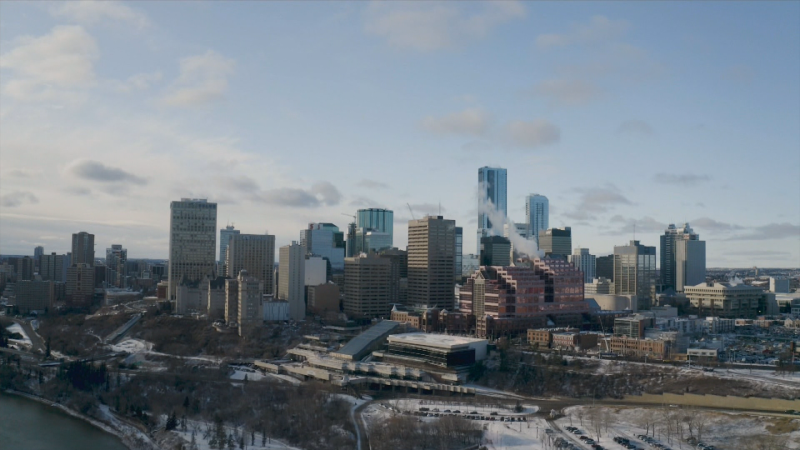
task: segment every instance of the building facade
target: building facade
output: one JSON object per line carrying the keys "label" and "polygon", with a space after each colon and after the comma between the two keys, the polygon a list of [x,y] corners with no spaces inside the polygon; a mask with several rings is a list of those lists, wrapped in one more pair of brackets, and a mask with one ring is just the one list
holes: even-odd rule
{"label": "building facade", "polygon": [[390,295],[392,265],[389,259],[370,254],[345,259],[345,282],[343,306],[344,312],[350,316],[363,318],[382,317],[389,317],[391,293]]}
{"label": "building facade", "polygon": [[481,238],[480,246],[481,248],[480,259],[480,266],[511,266],[511,244],[508,238],[497,236],[488,236]]}
{"label": "building facade", "polygon": [[609,255],[607,256],[596,257],[596,262],[595,266],[596,270],[595,274],[596,278],[606,278],[610,280],[614,280],[614,255]]}
{"label": "building facade", "polygon": [[28,281],[18,281],[15,286],[16,305],[21,314],[28,314],[32,312],[45,312],[52,307],[55,296],[55,284],[53,281],[32,280]]}
{"label": "building facade", "polygon": [[358,209],[356,216],[356,222],[357,228],[370,231],[374,231],[388,235],[388,246],[385,248],[391,248],[393,245],[393,211],[379,208],[370,208],[366,209]]}
{"label": "building facade", "polygon": [[110,285],[121,288],[127,287],[126,281],[127,273],[127,249],[123,248],[122,245],[114,244],[111,247],[106,249],[106,256],[105,260],[107,269],[106,280],[107,284]]}
{"label": "building facade", "polygon": [[549,229],[549,201],[547,197],[539,194],[531,194],[526,197],[526,217],[527,237],[534,239],[539,246],[539,232]]}
{"label": "building facade", "polygon": [[710,282],[699,284],[695,286],[686,286],[684,291],[689,300],[692,312],[700,315],[734,319],[739,318],[755,318],[758,312],[758,307],[764,295],[764,291],[760,288],[741,284],[734,284],[727,282]]}
{"label": "building facade", "polygon": [[320,256],[329,260],[333,271],[342,272],[344,269],[345,246],[344,235],[335,224],[328,223],[310,223],[307,229],[301,231],[299,244],[304,248],[304,254]]}
{"label": "building facade", "polygon": [[87,264],[93,267],[95,264],[94,235],[83,231],[72,235],[72,255],[71,260],[72,264]]}
{"label": "building facade", "polygon": [[554,257],[562,257],[565,261],[572,251],[571,226],[563,229],[551,228],[553,229],[540,230],[538,243],[540,251],[544,252],[545,256]]}
{"label": "building facade", "polygon": [[584,283],[592,283],[596,276],[596,256],[589,253],[589,249],[583,248],[575,248],[573,252],[569,257],[569,262],[573,264],[577,268],[583,272],[584,276]]}
{"label": "building facade", "polygon": [[242,270],[246,270],[249,277],[253,277],[261,281],[264,294],[272,294],[274,290],[274,282],[273,278],[275,255],[275,235],[243,234],[238,232],[230,235],[226,252],[227,258],[226,262],[227,276],[231,278],[237,277]]}
{"label": "building facade", "polygon": [[219,254],[218,261],[224,263],[227,259],[227,250],[229,242],[231,236],[240,234],[240,230],[236,230],[233,225],[227,225],[226,228],[220,230]]}
{"label": "building facade", "polygon": [[693,286],[705,281],[706,259],[705,242],[699,240],[699,235],[694,232],[687,222],[677,229],[674,224],[669,224],[664,234],[660,237],[661,263],[660,267],[661,283],[664,289],[671,288],[677,292],[683,292],[684,286]]}
{"label": "building facade", "polygon": [[454,304],[454,284],[453,270],[455,258],[455,220],[445,220],[442,216],[430,216],[422,219],[409,221],[408,254],[408,300],[409,304],[432,307],[453,308]]}
{"label": "building facade", "polygon": [[85,308],[91,305],[93,299],[95,283],[95,268],[88,264],[82,263],[71,265],[67,270],[66,295],[66,302],[68,306],[79,308]]}
{"label": "building facade", "polygon": [[305,248],[296,242],[292,242],[292,244],[280,248],[279,257],[279,277],[278,300],[286,300],[289,304],[289,315],[292,320],[301,320],[305,318],[306,311],[304,281],[305,283]]}
{"label": "building facade", "polygon": [[480,167],[478,171],[479,201],[478,208],[478,214],[477,247],[476,253],[480,254],[480,239],[491,234],[497,234],[488,232],[495,227],[502,227],[504,224],[492,224],[488,215],[484,212],[483,207],[492,208],[500,213],[507,218],[507,170],[503,168]]}
{"label": "building facade", "polygon": [[239,336],[247,335],[253,329],[263,323],[263,281],[255,277],[249,276],[247,271],[242,269],[237,278],[239,291],[238,302],[238,314]]}
{"label": "building facade", "polygon": [[40,258],[40,267],[39,272],[43,280],[47,281],[48,280],[62,283],[66,281],[67,268],[71,265],[70,258],[68,255],[58,255],[54,252],[48,255],[42,255]]}
{"label": "building facade", "polygon": [[635,295],[639,301],[638,310],[648,309],[652,306],[651,293],[651,288],[656,282],[656,248],[641,245],[639,241],[633,240],[627,246],[614,246],[614,284],[615,294],[622,295]]}
{"label": "building facade", "polygon": [[204,199],[192,199],[184,198],[179,201],[173,201],[170,205],[170,229],[168,278],[170,299],[175,299],[177,286],[187,282],[191,283],[199,282],[208,276],[213,276],[215,269],[217,214],[217,204],[208,202]]}

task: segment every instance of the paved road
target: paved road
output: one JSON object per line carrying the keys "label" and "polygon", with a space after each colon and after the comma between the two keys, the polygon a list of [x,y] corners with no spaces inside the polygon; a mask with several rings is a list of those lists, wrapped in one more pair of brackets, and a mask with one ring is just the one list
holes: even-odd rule
{"label": "paved road", "polygon": [[32,352],[41,352],[43,355],[45,351],[45,343],[41,337],[35,332],[28,321],[20,319],[14,319],[14,322],[20,325],[23,329],[30,339],[32,343]]}
{"label": "paved road", "polygon": [[372,401],[368,401],[350,410],[350,415],[356,429],[357,443],[357,450],[368,450],[371,448],[369,444],[368,431],[365,427],[361,414],[366,407],[372,403]]}

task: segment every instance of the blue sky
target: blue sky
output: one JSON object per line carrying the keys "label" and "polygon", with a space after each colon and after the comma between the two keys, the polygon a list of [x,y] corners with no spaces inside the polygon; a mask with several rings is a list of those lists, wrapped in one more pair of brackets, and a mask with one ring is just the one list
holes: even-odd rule
{"label": "blue sky", "polygon": [[653,246],[667,224],[688,221],[707,243],[708,266],[799,267],[800,258],[800,2],[592,2],[534,3],[154,2],[1,3],[0,14],[0,253],[28,255],[36,244],[59,253],[68,250],[70,233],[83,230],[95,233],[99,250],[117,242],[128,248],[130,257],[167,257],[169,200],[202,196],[219,203],[219,226],[231,221],[244,232],[276,234],[279,246],[291,241],[308,222],[333,222],[343,228],[358,207],[386,207],[396,211],[395,245],[406,246],[407,202],[418,216],[439,210],[465,228],[465,252],[475,247],[477,169],[485,164],[508,168],[509,218],[524,222],[524,196],[534,192],[550,197],[552,226],[573,226],[573,242],[603,256],[633,237]]}

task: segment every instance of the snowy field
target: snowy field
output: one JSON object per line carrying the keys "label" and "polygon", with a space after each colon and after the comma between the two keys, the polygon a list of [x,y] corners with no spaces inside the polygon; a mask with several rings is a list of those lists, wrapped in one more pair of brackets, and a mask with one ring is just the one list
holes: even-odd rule
{"label": "snowy field", "polygon": [[[180,427],[172,431],[182,438],[187,444],[191,444],[193,433],[196,447],[189,445],[184,446],[189,450],[213,450],[203,435],[207,427],[213,429],[213,423],[209,423],[189,420],[187,420],[187,427],[185,432]],[[255,433],[255,441],[249,433],[245,438],[246,448],[252,450],[301,450],[288,445],[282,442],[268,437],[264,437],[261,433]],[[227,433],[240,436],[241,431],[230,427],[226,427]],[[239,449],[239,441],[237,438],[235,448]],[[264,446],[262,444],[266,440]]]}
{"label": "snowy field", "polygon": [[11,333],[18,333],[23,336],[23,339],[9,339],[9,342],[24,345],[28,347],[32,346],[32,342],[22,327],[19,324],[15,323],[5,328]]}
{"label": "snowy field", "polygon": [[[612,441],[615,436],[621,436],[629,439],[640,448],[651,448],[636,436],[646,433],[646,427],[643,422],[643,417],[651,416],[653,422],[664,423],[663,418],[668,411],[683,414],[695,413],[701,415],[701,419],[695,421],[703,423],[702,442],[714,446],[720,450],[733,450],[746,448],[745,440],[756,438],[762,440],[771,439],[784,440],[781,447],[773,448],[800,449],[800,419],[792,419],[744,414],[714,412],[716,411],[652,408],[618,407],[598,407],[600,411],[599,417],[608,417],[608,426],[603,422],[600,432],[600,439],[597,441],[597,430],[590,418],[590,407],[584,406],[566,408],[566,416],[555,421],[561,431],[558,435],[568,439],[580,448],[592,448],[578,440],[578,436],[565,431],[565,427],[574,426],[605,448],[616,450],[624,448]],[[696,448],[674,435],[667,436],[660,425],[654,433],[651,423],[649,435],[670,448],[684,450]],[[684,437],[688,437],[688,431],[684,431]],[[697,435],[697,424],[693,433]]]}
{"label": "snowy field", "polygon": [[154,344],[138,339],[134,339],[130,338],[124,340],[118,344],[110,346],[111,350],[118,352],[126,352],[132,354],[147,352],[151,350]]}

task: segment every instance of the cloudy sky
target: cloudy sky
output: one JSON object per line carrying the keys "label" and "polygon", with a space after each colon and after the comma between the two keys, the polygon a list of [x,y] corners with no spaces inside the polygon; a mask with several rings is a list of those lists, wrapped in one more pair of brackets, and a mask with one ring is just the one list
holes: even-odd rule
{"label": "cloudy sky", "polygon": [[800,257],[800,2],[433,3],[117,2],[1,2],[0,7],[0,254],[32,254],[35,244],[60,253],[68,250],[71,233],[83,230],[95,233],[98,251],[116,242],[128,247],[130,257],[167,257],[169,201],[185,197],[206,197],[219,204],[219,226],[231,222],[244,232],[276,234],[279,246],[295,238],[307,222],[333,222],[343,228],[358,207],[385,207],[395,210],[395,245],[406,246],[409,202],[417,216],[441,211],[465,228],[465,254],[475,248],[477,168],[486,165],[508,168],[509,217],[524,222],[524,196],[536,192],[550,197],[551,226],[573,226],[573,242],[603,256],[633,237],[655,247],[666,224],[689,221],[707,243],[709,266],[799,267]]}

